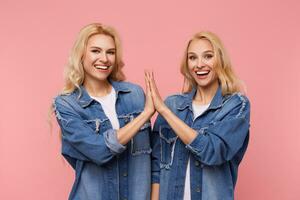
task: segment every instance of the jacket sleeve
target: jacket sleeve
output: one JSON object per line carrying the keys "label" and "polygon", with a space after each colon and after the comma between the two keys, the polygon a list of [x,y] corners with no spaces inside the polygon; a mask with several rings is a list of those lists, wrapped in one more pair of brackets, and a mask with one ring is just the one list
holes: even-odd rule
{"label": "jacket sleeve", "polygon": [[[120,144],[117,139],[115,130],[111,129],[99,134],[95,134],[94,130],[90,127],[74,109],[65,101],[62,98],[58,97],[54,101],[54,108],[56,115],[57,120],[62,132],[62,140],[70,145],[74,149],[76,153],[71,153],[68,156],[72,157],[79,160],[84,160],[93,162],[99,165],[105,164],[111,160],[114,156],[123,152],[127,148]],[[64,154],[68,154],[68,152],[64,152]]]}
{"label": "jacket sleeve", "polygon": [[221,110],[213,121],[209,125],[196,130],[198,133],[197,137],[189,144],[185,147],[193,153],[198,160],[207,165],[219,165],[232,159],[242,148],[246,148],[248,143],[249,126],[250,116],[250,104],[247,98],[239,94],[236,94],[224,104]]}
{"label": "jacket sleeve", "polygon": [[159,132],[159,127],[162,120],[163,120],[161,116],[159,114],[154,124],[153,130],[152,131],[150,135],[151,141],[152,152],[151,157],[151,180],[152,184],[157,183],[159,184],[160,182],[160,162],[161,150],[161,146]]}

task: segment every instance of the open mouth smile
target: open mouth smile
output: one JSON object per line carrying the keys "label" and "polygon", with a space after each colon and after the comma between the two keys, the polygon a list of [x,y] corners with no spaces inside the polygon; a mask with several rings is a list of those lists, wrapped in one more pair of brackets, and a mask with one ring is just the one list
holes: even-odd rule
{"label": "open mouth smile", "polygon": [[105,71],[109,69],[110,67],[111,66],[103,65],[94,65],[96,69],[104,70]]}
{"label": "open mouth smile", "polygon": [[195,71],[195,75],[196,74],[198,78],[206,78],[207,76],[210,72],[210,70],[198,70],[200,71]]}

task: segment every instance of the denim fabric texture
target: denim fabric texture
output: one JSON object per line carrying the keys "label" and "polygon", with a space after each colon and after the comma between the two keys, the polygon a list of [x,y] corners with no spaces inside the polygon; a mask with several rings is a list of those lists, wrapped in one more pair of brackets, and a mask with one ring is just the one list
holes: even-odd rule
{"label": "denim fabric texture", "polygon": [[[151,153],[150,138],[151,126],[150,122],[145,123],[136,135],[131,140],[127,145],[123,145],[118,142],[116,135],[116,131],[112,127],[100,104],[89,96],[85,88],[82,86],[70,94],[57,96],[54,100],[54,106],[56,117],[62,131],[62,154],[75,171],[75,181],[68,199],[73,200],[149,200],[151,187]],[[116,105],[116,111],[121,128],[132,120],[142,112],[144,108],[145,98],[142,88],[134,84],[127,82],[118,82],[109,80],[114,88],[117,96]]]}
{"label": "denim fabric texture", "polygon": [[178,137],[166,121],[161,115],[157,117],[151,136],[152,150],[152,183],[160,183],[160,200],[183,200],[186,169],[189,156],[190,159],[191,200],[230,200],[234,199],[234,188],[236,184],[238,171],[238,167],[243,157],[248,145],[249,136],[250,106],[249,101],[246,97],[239,93],[223,96],[220,86],[219,87],[207,110],[195,119],[193,119],[192,101],[196,91],[195,87],[190,93],[174,95],[167,98],[165,102],[172,112],[198,133],[197,137],[189,144],[184,144]]}

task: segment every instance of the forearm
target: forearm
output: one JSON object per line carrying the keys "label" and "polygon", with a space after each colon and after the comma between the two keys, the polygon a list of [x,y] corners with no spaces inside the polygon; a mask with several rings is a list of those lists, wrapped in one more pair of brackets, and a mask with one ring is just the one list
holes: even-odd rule
{"label": "forearm", "polygon": [[159,200],[159,184],[155,183],[153,184],[152,185],[151,196],[151,200]]}
{"label": "forearm", "polygon": [[135,136],[135,135],[139,130],[150,118],[152,116],[151,113],[148,113],[144,111],[145,112],[143,112],[126,125],[118,130],[117,133],[117,138],[120,144],[125,145],[131,140],[131,138]]}
{"label": "forearm", "polygon": [[168,123],[177,135],[185,144],[189,144],[196,138],[197,134],[197,132],[191,128],[179,118],[166,106],[164,106],[163,109],[161,109],[160,113],[162,116]]}

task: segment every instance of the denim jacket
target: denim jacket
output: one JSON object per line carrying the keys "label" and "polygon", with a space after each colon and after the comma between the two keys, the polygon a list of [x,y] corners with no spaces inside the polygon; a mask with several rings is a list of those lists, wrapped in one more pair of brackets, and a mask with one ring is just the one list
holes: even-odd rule
{"label": "denim jacket", "polygon": [[234,189],[237,179],[238,167],[247,148],[249,137],[250,104],[247,98],[239,93],[223,96],[220,86],[219,87],[208,109],[201,115],[194,119],[193,118],[192,101],[196,91],[194,88],[190,93],[170,96],[165,100],[166,104],[171,110],[175,114],[198,133],[196,137],[190,144],[186,145],[180,140],[166,121],[159,115],[155,123],[153,132],[151,136],[152,150],[152,183],[160,183],[160,200],[183,200],[186,170],[189,157],[190,160],[191,200],[230,200],[234,199]]}
{"label": "denim jacket", "polygon": [[[54,106],[57,119],[62,131],[62,154],[75,171],[75,180],[69,198],[71,200],[150,200],[151,178],[151,151],[149,134],[151,129],[149,121],[144,125],[128,144],[124,146],[118,142],[116,135],[116,130],[113,130],[110,122],[103,110],[100,103],[91,98],[83,86],[68,95],[59,95],[54,100]],[[117,97],[116,104],[116,111],[121,128],[132,120],[143,111],[145,98],[143,91],[140,87],[131,83],[110,81],[116,92]]]}

